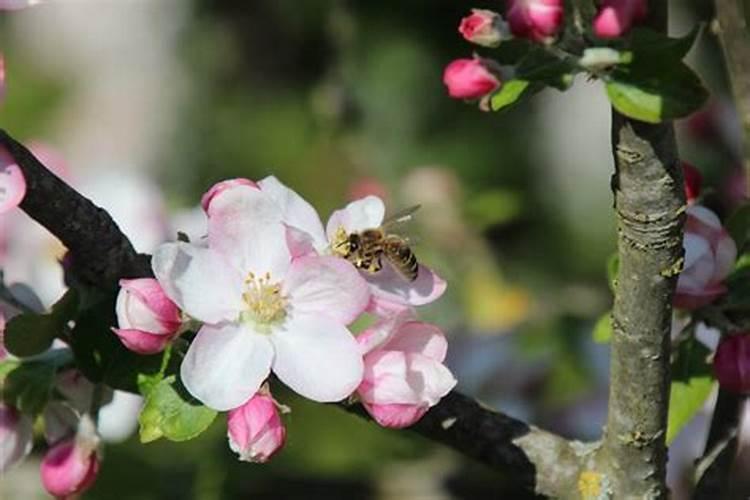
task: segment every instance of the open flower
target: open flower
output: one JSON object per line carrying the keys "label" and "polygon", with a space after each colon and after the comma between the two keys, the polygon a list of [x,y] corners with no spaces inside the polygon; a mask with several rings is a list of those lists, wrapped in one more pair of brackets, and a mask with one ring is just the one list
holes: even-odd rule
{"label": "open flower", "polygon": [[229,411],[227,418],[228,435],[230,448],[240,455],[240,460],[261,463],[266,462],[284,446],[286,431],[281,420],[277,406],[271,395],[262,390],[241,406]]}
{"label": "open flower", "polygon": [[[385,218],[385,205],[379,197],[369,196],[353,201],[344,208],[333,213],[329,219],[325,230],[315,209],[305,199],[270,175],[256,183],[248,180],[235,179],[217,184],[203,198],[203,205],[210,217],[214,198],[228,187],[243,185],[250,189],[254,187],[267,195],[276,205],[280,219],[287,227],[287,244],[292,257],[336,254],[331,249],[339,242],[340,235],[380,227]],[[368,311],[384,316],[415,306],[425,305],[439,298],[446,289],[446,282],[423,264],[418,267],[418,278],[414,281],[405,280],[388,262],[383,262],[383,268],[375,273],[359,271],[370,286],[372,299],[368,307]]]}
{"label": "open flower", "polygon": [[162,351],[178,332],[182,324],[180,312],[178,308],[165,294],[157,280],[150,278],[121,280],[116,306],[116,310],[119,328],[113,328],[114,333],[118,335],[123,344],[131,350],[141,354],[153,354]]}
{"label": "open flower", "polygon": [[189,392],[209,407],[222,411],[238,407],[253,396],[272,369],[278,378],[298,393],[312,400],[324,402],[342,400],[357,387],[362,378],[363,366],[357,343],[346,327],[363,311],[369,300],[368,286],[350,264],[336,257],[308,256],[293,259],[287,244],[287,230],[277,203],[266,193],[252,186],[241,184],[227,188],[213,198],[208,206],[208,246],[180,242],[164,244],[155,251],[152,262],[154,273],[167,294],[185,313],[205,323],[192,342],[181,366],[181,377]]}
{"label": "open flower", "polygon": [[699,205],[690,205],[687,210],[684,241],[685,257],[684,268],[679,277],[674,299],[674,305],[679,308],[690,309],[698,308],[710,303],[728,290],[723,282],[733,268],[737,253],[736,245],[722,225],[719,219],[711,210]]}
{"label": "open flower", "polygon": [[28,455],[32,448],[33,440],[32,419],[28,416],[21,413],[15,408],[4,403],[0,403],[0,474],[4,473],[10,468],[21,461]]}
{"label": "open flower", "polygon": [[364,407],[379,424],[386,427],[400,428],[412,425],[456,385],[456,380],[443,363],[447,350],[447,342],[442,332],[434,325],[413,320],[407,312],[381,321],[362,333],[357,339],[364,354],[365,376],[357,392]]}
{"label": "open flower", "polygon": [[66,498],[72,495],[80,493],[89,488],[95,481],[99,468],[99,461],[98,450],[100,441],[93,422],[86,414],[79,422],[77,433],[72,437],[63,440],[53,446],[46,452],[40,467],[40,472],[43,486],[52,495]]}

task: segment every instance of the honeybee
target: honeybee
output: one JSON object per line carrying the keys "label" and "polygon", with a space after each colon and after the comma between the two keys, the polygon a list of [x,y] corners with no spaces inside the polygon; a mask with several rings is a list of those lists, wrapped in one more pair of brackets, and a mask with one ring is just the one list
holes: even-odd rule
{"label": "honeybee", "polygon": [[403,210],[385,219],[380,227],[364,230],[349,234],[342,228],[338,229],[333,246],[334,253],[346,259],[357,267],[373,274],[381,270],[383,265],[382,259],[385,258],[402,277],[408,281],[413,281],[417,278],[419,265],[416,257],[410,248],[406,239],[398,235],[389,233],[387,229],[393,226],[410,220],[420,205],[416,205]]}

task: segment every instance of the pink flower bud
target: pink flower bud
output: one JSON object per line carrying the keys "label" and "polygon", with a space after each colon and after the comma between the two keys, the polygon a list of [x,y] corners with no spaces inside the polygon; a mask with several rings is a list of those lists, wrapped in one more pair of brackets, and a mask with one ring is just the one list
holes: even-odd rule
{"label": "pink flower bud", "polygon": [[599,11],[593,22],[594,33],[601,38],[614,38],[622,36],[630,30],[632,25],[644,19],[647,13],[647,0],[603,0]]}
{"label": "pink flower bud", "polygon": [[22,414],[15,408],[6,404],[0,403],[0,473],[4,473],[14,465],[22,461],[32,449],[33,434],[31,418],[26,415]]}
{"label": "pink flower bud", "polygon": [[692,202],[699,196],[702,183],[702,175],[698,169],[688,162],[683,161],[681,162],[684,178],[686,198],[688,202]]}
{"label": "pink flower bud", "polygon": [[357,390],[361,402],[370,415],[382,426],[396,428],[406,427],[414,424],[433,406],[455,386],[456,380],[443,363],[447,350],[447,342],[442,332],[433,325],[411,320],[406,313],[381,321],[356,337],[364,354],[365,372],[363,381]]}
{"label": "pink flower bud", "polygon": [[43,487],[52,495],[58,497],[65,497],[83,492],[92,485],[96,478],[99,467],[99,461],[98,452],[99,440],[93,423],[88,416],[84,416],[79,424],[78,431],[74,437],[65,439],[50,448],[44,456],[41,464],[40,471]]}
{"label": "pink flower bud", "polygon": [[514,35],[518,37],[531,39],[540,42],[546,42],[554,38],[562,23],[564,10],[562,0],[508,0],[506,18]]}
{"label": "pink flower bud", "polygon": [[459,27],[459,31],[467,41],[486,47],[496,47],[500,44],[502,40],[509,38],[509,34],[507,30],[507,25],[499,14],[489,10],[477,9],[472,9],[472,13],[462,19]]}
{"label": "pink flower bud", "polygon": [[229,188],[239,185],[246,185],[257,188],[259,186],[254,182],[245,178],[238,178],[234,179],[230,179],[216,183],[201,197],[201,205],[204,211],[208,213],[209,206],[214,197]]}
{"label": "pink flower bud", "polygon": [[471,59],[458,59],[451,62],[445,69],[443,77],[443,83],[447,86],[450,97],[458,99],[478,99],[489,94],[499,88],[501,84],[499,78],[492,73],[481,59],[477,58]]}
{"label": "pink flower bud", "polygon": [[229,445],[232,450],[239,454],[240,460],[261,463],[266,462],[284,446],[286,432],[280,417],[276,404],[270,394],[258,392],[242,406],[229,411],[227,420]]}
{"label": "pink flower bud", "polygon": [[143,354],[151,354],[162,351],[167,343],[171,340],[181,327],[181,319],[179,309],[166,295],[157,280],[150,278],[119,281],[121,288],[117,298],[116,307],[119,328],[112,330],[118,335],[125,346],[134,351]]}
{"label": "pink flower bud", "polygon": [[675,308],[694,309],[707,305],[726,292],[726,287],[723,282],[733,268],[737,252],[736,245],[713,212],[703,206],[692,205],[687,208],[684,243],[685,252],[684,268],[679,277],[674,299]]}
{"label": "pink flower bud", "polygon": [[746,394],[750,393],[750,332],[744,332],[741,334],[725,336],[720,341],[715,354],[713,362],[714,373],[721,387],[733,393]]}

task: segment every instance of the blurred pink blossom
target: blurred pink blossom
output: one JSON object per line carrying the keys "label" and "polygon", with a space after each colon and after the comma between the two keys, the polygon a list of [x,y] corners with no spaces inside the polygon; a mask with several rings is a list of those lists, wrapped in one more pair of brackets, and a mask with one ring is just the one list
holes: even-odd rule
{"label": "blurred pink blossom", "polygon": [[499,78],[489,70],[487,64],[481,59],[476,57],[471,59],[457,59],[448,64],[445,69],[443,75],[443,82],[447,88],[450,97],[458,99],[479,99],[495,91],[501,86],[501,82]]}
{"label": "blurred pink blossom", "polygon": [[518,37],[527,38],[540,42],[547,42],[555,36],[562,24],[564,9],[562,0],[508,0],[507,5],[506,18],[514,35]]}
{"label": "blurred pink blossom", "polygon": [[66,497],[83,492],[94,483],[99,469],[99,458],[98,453],[99,439],[92,421],[88,416],[84,416],[79,423],[78,430],[74,437],[67,438],[52,446],[44,455],[40,468],[40,472],[43,486],[51,495],[58,497]]}
{"label": "blurred pink blossom", "polygon": [[619,37],[625,34],[631,29],[632,25],[644,19],[647,13],[647,0],[604,0],[601,4],[599,11],[594,20],[593,25],[594,31],[597,36],[601,38],[614,38]]}
{"label": "blurred pink blossom", "polygon": [[500,44],[502,40],[510,37],[507,25],[499,14],[490,10],[480,9],[472,9],[471,14],[462,19],[459,27],[459,31],[466,40],[475,44],[487,47],[496,47]]}

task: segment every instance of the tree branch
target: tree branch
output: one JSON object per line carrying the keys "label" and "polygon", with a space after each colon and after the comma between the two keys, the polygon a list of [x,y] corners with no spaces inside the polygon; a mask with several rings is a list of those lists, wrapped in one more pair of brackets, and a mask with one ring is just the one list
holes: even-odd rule
{"label": "tree branch", "polygon": [[715,0],[716,14],[716,27],[715,32],[722,48],[731,88],[742,126],[743,160],[746,176],[748,193],[750,193],[750,34],[747,30],[745,12],[740,4],[741,0]]}
{"label": "tree branch", "polygon": [[[559,497],[575,490],[580,465],[592,447],[566,440],[490,409],[460,393],[452,392],[444,398],[410,429],[429,439],[444,444],[469,457],[501,471],[530,492]],[[109,215],[51,173],[24,146],[0,129],[0,142],[14,158],[23,172],[27,182],[27,193],[21,207],[25,212],[59,238],[73,253],[77,265],[73,272],[82,273],[88,283],[107,287],[115,285],[121,277],[151,276],[148,256],[136,253],[128,239],[119,229]],[[360,405],[344,406],[349,410],[366,417],[366,413]]]}
{"label": "tree branch", "polygon": [[[667,455],[665,441],[669,397],[670,333],[673,295],[677,277],[682,265],[682,245],[685,201],[682,174],[678,165],[673,126],[670,122],[653,125],[630,119],[613,110],[612,143],[616,170],[612,181],[617,217],[619,266],[613,312],[613,335],[611,347],[611,375],[608,420],[602,453],[613,492],[628,498],[666,498],[665,476]],[[666,31],[666,3],[653,1],[649,4],[651,28]]]}
{"label": "tree branch", "polygon": [[58,238],[71,252],[74,275],[85,284],[103,288],[115,288],[120,277],[136,277],[150,275],[149,257],[136,253],[127,237],[123,235],[108,213],[77,192],[53,174],[25,147],[14,139],[5,130],[0,129],[0,144],[16,161],[23,174],[27,184],[27,192],[20,206],[26,213]]}

